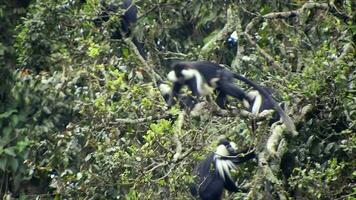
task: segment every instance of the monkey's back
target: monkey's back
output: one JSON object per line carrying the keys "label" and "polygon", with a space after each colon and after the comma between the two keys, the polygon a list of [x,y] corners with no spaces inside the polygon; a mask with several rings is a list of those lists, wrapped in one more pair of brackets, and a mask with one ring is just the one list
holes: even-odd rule
{"label": "monkey's back", "polygon": [[211,80],[211,79],[219,77],[218,76],[218,71],[223,69],[221,66],[215,63],[208,61],[198,61],[196,62],[192,62],[191,66],[195,69],[199,71],[207,81]]}

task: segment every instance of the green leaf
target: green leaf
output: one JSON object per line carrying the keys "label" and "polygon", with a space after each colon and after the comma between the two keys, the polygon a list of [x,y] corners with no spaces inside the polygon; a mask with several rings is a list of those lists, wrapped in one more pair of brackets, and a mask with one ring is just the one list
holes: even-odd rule
{"label": "green leaf", "polygon": [[129,49],[125,48],[122,48],[122,51],[123,57],[128,58],[129,56]]}
{"label": "green leaf", "polygon": [[14,147],[10,147],[5,149],[4,150],[5,154],[15,157],[16,157],[16,155]]}
{"label": "green leaf", "polygon": [[331,143],[330,143],[325,147],[324,152],[327,154],[329,154],[332,148],[333,148],[335,144],[333,142]]}
{"label": "green leaf", "polygon": [[11,124],[14,129],[17,125],[19,121],[19,119],[18,115],[14,115],[12,116],[11,117]]}
{"label": "green leaf", "polygon": [[0,168],[3,172],[4,171],[6,170],[7,162],[7,158],[3,158],[5,159],[0,159]]}
{"label": "green leaf", "polygon": [[9,163],[8,163],[12,171],[12,172],[16,172],[18,168],[19,164],[18,160],[14,158],[10,158],[9,161]]}
{"label": "green leaf", "polygon": [[19,152],[21,152],[30,144],[30,140],[29,142],[28,138],[24,138],[26,139],[22,141],[18,141],[16,145],[16,146]]}
{"label": "green leaf", "polygon": [[12,128],[11,127],[8,127],[4,128],[2,132],[3,132],[3,136],[5,137],[9,137],[12,130]]}
{"label": "green leaf", "polygon": [[11,109],[13,110],[10,110],[1,114],[0,115],[0,119],[7,118],[13,114],[14,113],[18,111],[15,109]]}
{"label": "green leaf", "polygon": [[100,50],[98,46],[94,44],[93,45],[89,47],[89,51],[88,54],[89,56],[94,58],[98,56],[100,52]]}
{"label": "green leaf", "polygon": [[1,43],[0,44],[0,56],[3,56],[5,52],[6,47]]}

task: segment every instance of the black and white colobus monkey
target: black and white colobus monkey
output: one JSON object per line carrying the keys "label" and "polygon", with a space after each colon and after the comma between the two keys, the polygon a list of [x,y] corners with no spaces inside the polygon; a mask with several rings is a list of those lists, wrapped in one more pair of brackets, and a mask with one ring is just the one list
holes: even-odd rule
{"label": "black and white colobus monkey", "polygon": [[223,191],[225,189],[231,192],[236,192],[239,190],[231,176],[230,171],[235,168],[237,164],[240,164],[256,157],[255,153],[253,151],[248,153],[244,155],[244,157],[237,156],[242,153],[246,153],[247,151],[237,153],[236,148],[236,144],[225,139],[221,139],[217,147],[215,152],[211,153],[207,156],[205,160],[201,161],[196,168],[194,172],[196,176],[195,180],[195,184],[190,187],[191,194],[194,196],[199,196],[200,199],[205,200],[218,200],[222,198]]}
{"label": "black and white colobus monkey", "polygon": [[[182,109],[190,112],[191,111],[194,109],[198,102],[196,98],[195,98],[190,95],[179,95],[177,99],[177,100],[179,103],[180,108]],[[172,88],[168,85],[163,83],[158,83],[159,89],[167,105],[170,99],[170,96],[172,92]],[[177,103],[176,102],[175,98],[174,100],[173,98],[173,104]]]}
{"label": "black and white colobus monkey", "polygon": [[[118,10],[120,8],[125,9],[125,12],[122,14],[121,19],[121,23],[119,27],[112,27],[117,29],[112,34],[111,38],[116,39],[120,39],[124,37],[130,37],[132,34],[132,27],[137,21],[137,6],[131,2],[133,1],[131,0],[124,0],[120,6],[111,3],[107,4],[104,0],[100,0],[100,5],[104,8],[101,12],[98,17],[94,19],[94,22],[96,26],[100,26],[102,22],[105,22],[109,20],[111,14],[115,14]],[[132,37],[132,40],[138,49],[141,55],[144,57],[146,56],[144,50],[144,44],[137,39],[136,37]]]}
{"label": "black and white colobus monkey", "polygon": [[[243,104],[244,106],[247,110],[255,115],[257,115],[265,111],[269,110],[273,110],[274,108],[273,102],[272,102],[268,99],[264,98],[257,90],[252,90],[248,92],[247,91],[247,95],[251,100],[252,98],[252,104],[250,101],[250,103],[245,100],[243,100]],[[274,123],[280,120],[281,118],[280,114],[277,112],[278,113],[273,113],[272,117],[269,122],[269,126],[270,126]],[[272,88],[267,87],[263,87],[263,88],[271,97],[274,92]],[[257,127],[256,123],[254,121],[252,124],[252,130],[255,131]],[[283,104],[279,104],[282,109],[284,110],[284,104],[282,103]]]}
{"label": "black and white colobus monkey", "polygon": [[168,101],[168,106],[172,106],[174,104],[174,100],[178,95],[181,89],[185,84],[192,91],[192,95],[196,97],[208,95],[214,91],[218,92],[218,95],[216,99],[217,104],[222,108],[226,108],[226,100],[228,95],[238,99],[241,101],[246,100],[250,105],[254,101],[248,97],[244,90],[238,87],[233,83],[234,79],[240,80],[251,86],[262,94],[264,98],[268,100],[272,104],[274,109],[278,112],[289,131],[294,132],[295,128],[294,124],[292,121],[270,95],[267,91],[248,79],[240,75],[231,72],[225,69],[221,66],[215,63],[207,61],[198,61],[196,62],[178,62],[173,65],[173,70],[168,75],[168,79],[173,82],[173,89]]}

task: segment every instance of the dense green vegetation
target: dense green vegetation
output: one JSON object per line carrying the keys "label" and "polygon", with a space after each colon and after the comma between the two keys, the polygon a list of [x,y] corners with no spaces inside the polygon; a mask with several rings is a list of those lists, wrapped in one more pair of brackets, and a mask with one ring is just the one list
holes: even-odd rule
{"label": "dense green vegetation", "polygon": [[[249,191],[224,195],[229,199],[356,199],[356,156],[355,37],[356,27],[355,2],[351,0],[319,1],[315,3],[297,0],[281,1],[253,1],[209,0],[204,1],[154,0],[136,0],[139,18],[131,33],[144,43],[149,58],[144,59],[138,54],[130,38],[112,39],[124,11],[120,9],[106,22],[97,27],[93,21],[102,10],[99,0],[1,0],[0,8],[0,197],[8,198],[34,199],[38,197],[52,199],[191,199],[187,185],[194,179],[191,173],[198,161],[214,148],[218,135],[225,135],[242,147],[255,146],[259,152],[264,152],[266,142],[271,132],[268,126],[262,124],[255,135],[251,133],[249,120],[238,115],[217,116],[214,106],[209,106],[197,117],[185,115],[181,125],[177,119],[183,116],[178,107],[167,109],[155,82],[164,79],[172,60],[209,60],[226,65],[232,71],[243,74],[261,85],[275,88],[279,92],[278,99],[287,103],[287,113],[295,120],[299,134],[295,136],[283,133],[278,156],[269,156],[267,168],[252,162],[239,166],[235,174],[238,184]],[[232,46],[227,43],[227,38],[235,29],[238,34],[238,45]],[[271,168],[271,175],[265,170]],[[110,2],[121,4],[119,0]]]}

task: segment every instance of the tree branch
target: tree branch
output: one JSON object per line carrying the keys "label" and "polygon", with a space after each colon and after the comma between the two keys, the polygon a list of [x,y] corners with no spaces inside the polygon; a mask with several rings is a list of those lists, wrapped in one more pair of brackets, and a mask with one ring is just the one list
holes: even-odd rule
{"label": "tree branch", "polygon": [[176,152],[173,157],[173,162],[177,162],[181,157],[183,149],[182,144],[180,141],[179,136],[182,135],[182,128],[184,121],[185,115],[186,115],[185,111],[183,111],[179,114],[175,129],[175,133],[174,134],[173,139],[176,144]]}
{"label": "tree branch", "polygon": [[252,36],[248,34],[249,33],[245,31],[243,34],[249,43],[256,48],[256,50],[269,62],[267,63],[271,65],[275,68],[277,68],[282,71],[286,72],[286,70],[282,68],[279,62],[274,60],[272,56],[270,55],[264,50],[253,40]]}
{"label": "tree branch", "polygon": [[[280,170],[281,159],[287,150],[287,142],[284,138],[284,135],[288,133],[284,124],[280,125],[275,125],[271,127],[272,133],[267,139],[266,145],[263,149],[258,155],[259,167],[252,181],[252,188],[248,194],[247,199],[262,199],[261,194],[266,192],[271,195],[272,190],[270,191],[260,191],[266,187],[266,185],[273,184],[269,187],[273,187],[273,191],[275,191],[280,199],[288,199],[287,193],[283,187],[283,182],[276,176],[279,174]],[[312,105],[307,105],[302,108],[299,116],[295,117],[294,120],[297,124],[302,124],[305,120],[305,116],[309,113],[313,111]],[[261,141],[260,145],[263,145],[265,142]]]}
{"label": "tree branch", "polygon": [[236,23],[235,16],[236,14],[234,10],[230,7],[227,11],[227,21],[225,25],[222,30],[218,33],[208,42],[201,48],[201,52],[200,56],[203,57],[205,57],[209,52],[213,50],[218,46],[217,43],[219,41],[224,39],[228,33],[233,31]]}
{"label": "tree branch", "polygon": [[118,118],[114,120],[116,121],[112,122],[109,122],[110,125],[125,124],[134,124],[143,123],[148,121],[155,120],[163,119],[169,116],[170,115],[162,115],[164,116],[152,117],[152,116],[141,118],[132,119],[128,118]]}
{"label": "tree branch", "polygon": [[123,41],[125,41],[125,43],[129,45],[132,50],[133,50],[137,57],[139,59],[143,66],[143,68],[146,72],[151,78],[151,79],[157,86],[157,78],[159,82],[160,81],[162,80],[162,79],[159,74],[158,74],[154,71],[152,67],[150,67],[149,61],[146,61],[142,56],[136,46],[133,42],[131,38],[127,38]]}
{"label": "tree branch", "polygon": [[[243,34],[249,43],[256,48],[256,49],[268,62],[270,64],[274,67],[286,72],[286,70],[282,68],[279,62],[274,60],[272,56],[265,51],[254,41],[253,37],[249,34],[251,30],[264,20],[269,19],[285,19],[294,17],[298,17],[302,14],[307,10],[314,9],[319,9],[330,10],[330,11],[334,16],[339,17],[341,15],[333,4],[321,3],[307,2],[300,8],[295,10],[282,12],[277,12],[269,13],[265,15],[256,17],[252,19],[250,23],[247,25]],[[346,15],[342,15],[342,19],[350,19],[350,17]]]}

